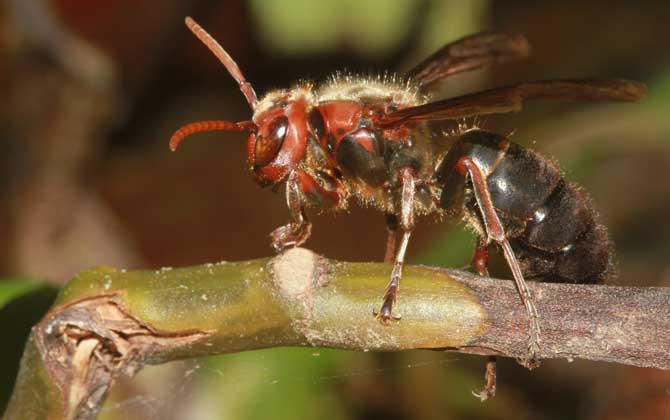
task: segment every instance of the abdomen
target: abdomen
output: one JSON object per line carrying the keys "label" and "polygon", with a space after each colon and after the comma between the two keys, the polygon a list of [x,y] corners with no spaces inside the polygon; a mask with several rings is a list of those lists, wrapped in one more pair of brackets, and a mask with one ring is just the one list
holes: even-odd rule
{"label": "abdomen", "polygon": [[516,237],[511,239],[511,244],[519,260],[526,278],[544,281],[582,283],[602,283],[612,272],[612,251],[606,228],[597,221],[595,213],[586,194],[576,185],[561,179],[545,202],[533,212],[533,217],[525,223],[525,230]]}
{"label": "abdomen", "polygon": [[437,171],[437,179],[443,183],[441,202],[443,208],[462,214],[466,222],[474,226],[481,234],[485,234],[482,218],[469,182],[459,177],[455,164],[462,157],[471,157],[487,176],[487,185],[493,203],[526,278],[543,281],[582,283],[601,283],[612,271],[612,254],[606,228],[598,222],[587,195],[577,186],[565,180],[556,165],[538,153],[511,142],[501,135],[480,130],[471,130],[462,135],[450,150]]}

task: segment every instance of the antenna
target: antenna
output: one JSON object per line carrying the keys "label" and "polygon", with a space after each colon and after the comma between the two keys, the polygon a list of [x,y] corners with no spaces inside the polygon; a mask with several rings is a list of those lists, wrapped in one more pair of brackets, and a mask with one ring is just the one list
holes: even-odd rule
{"label": "antenna", "polygon": [[238,83],[242,92],[253,110],[254,110],[257,102],[257,96],[251,84],[247,81],[236,63],[217,41],[190,17],[186,17],[185,22],[186,26],[190,29],[199,40],[205,44],[208,48],[219,60],[226,68],[230,74]]}
{"label": "antenna", "polygon": [[171,150],[175,151],[180,142],[186,137],[197,132],[210,131],[243,131],[247,130],[256,131],[256,125],[253,121],[231,122],[229,121],[215,120],[213,121],[201,121],[188,124],[183,126],[172,135],[169,144]]}

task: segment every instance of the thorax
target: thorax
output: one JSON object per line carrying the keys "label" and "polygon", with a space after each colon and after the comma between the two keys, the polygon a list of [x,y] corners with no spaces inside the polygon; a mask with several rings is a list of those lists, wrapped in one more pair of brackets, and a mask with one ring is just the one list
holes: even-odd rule
{"label": "thorax", "polygon": [[[324,122],[324,135],[320,140],[320,146],[340,174],[349,194],[353,196],[363,205],[376,207],[384,211],[392,212],[399,186],[397,172],[401,167],[408,166],[413,168],[418,178],[427,184],[433,173],[433,162],[428,131],[424,123],[412,123],[385,130],[375,124],[375,117],[384,113],[424,103],[427,99],[418,93],[416,87],[393,80],[342,77],[333,79],[330,83],[316,92],[317,106]],[[417,207],[418,213],[426,213],[427,204]],[[422,185],[423,196],[431,195]]]}

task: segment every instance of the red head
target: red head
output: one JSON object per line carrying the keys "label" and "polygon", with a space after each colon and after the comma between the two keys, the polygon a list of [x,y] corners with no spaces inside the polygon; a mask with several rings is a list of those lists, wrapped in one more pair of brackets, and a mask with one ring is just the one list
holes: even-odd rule
{"label": "red head", "polygon": [[283,180],[291,169],[295,167],[305,154],[307,134],[306,110],[312,97],[309,89],[295,89],[291,91],[277,91],[269,94],[259,101],[250,83],[246,81],[241,71],[235,62],[220,45],[201,27],[193,20],[187,16],[186,25],[214,54],[238,83],[254,113],[252,120],[239,122],[221,121],[203,121],[187,124],[174,133],[170,141],[170,148],[174,151],[184,138],[196,132],[220,130],[229,131],[250,131],[247,149],[249,163],[256,176],[256,180],[262,185],[274,184]]}

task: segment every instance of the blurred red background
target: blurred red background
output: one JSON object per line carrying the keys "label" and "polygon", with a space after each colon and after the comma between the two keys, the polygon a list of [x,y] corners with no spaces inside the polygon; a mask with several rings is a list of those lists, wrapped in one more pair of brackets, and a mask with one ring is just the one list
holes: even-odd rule
{"label": "blurred red background", "polygon": [[[322,81],[335,70],[346,69],[356,72],[402,71],[448,41],[487,28],[523,33],[533,43],[533,56],[525,62],[455,77],[442,88],[445,97],[519,80],[564,77],[624,77],[647,82],[651,95],[642,105],[533,103],[521,114],[487,118],[485,128],[514,133],[513,140],[559,159],[569,179],[580,182],[590,193],[615,242],[621,271],[617,284],[670,286],[670,229],[667,222],[670,206],[670,4],[666,1],[452,1],[216,1],[210,0],[162,1],[7,0],[0,8],[0,86],[4,99],[0,104],[0,194],[0,273],[8,279],[33,278],[60,285],[79,270],[95,265],[140,268],[197,264],[213,261],[248,259],[271,255],[267,233],[288,220],[283,195],[258,188],[247,170],[244,136],[238,133],[203,134],[188,140],[175,155],[166,147],[170,135],[179,125],[196,120],[249,118],[250,109],[227,72],[183,26],[183,17],[191,14],[230,52],[259,93],[306,78]],[[122,388],[103,416],[133,418],[309,418],[330,414],[343,418],[654,418],[670,415],[670,376],[664,372],[584,362],[548,361],[543,368],[530,374],[510,361],[501,364],[499,396],[482,406],[468,395],[471,388],[480,386],[483,362],[477,358],[430,352],[377,355],[325,351],[316,359],[312,351],[279,349],[198,361],[195,377],[176,399],[160,394],[159,381],[144,378]],[[313,214],[314,229],[308,247],[331,258],[360,261],[382,260],[385,235],[383,215],[356,207],[349,214]],[[420,223],[409,250],[409,262],[463,267],[468,264],[473,238],[459,226],[429,222]],[[23,326],[42,314],[44,305],[22,305]],[[137,404],[123,404],[136,392],[160,395]],[[15,364],[19,352],[9,345],[2,357]],[[188,378],[179,366],[171,372],[173,382]],[[296,402],[287,414],[272,404]],[[8,367],[5,389],[10,390],[14,367]],[[17,343],[22,343],[26,328],[17,330]],[[215,396],[218,388],[229,395],[219,401]],[[230,386],[236,374],[242,390]]]}

